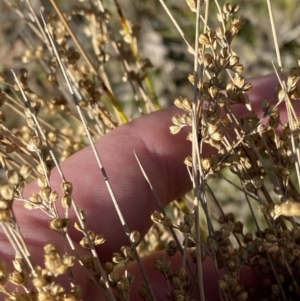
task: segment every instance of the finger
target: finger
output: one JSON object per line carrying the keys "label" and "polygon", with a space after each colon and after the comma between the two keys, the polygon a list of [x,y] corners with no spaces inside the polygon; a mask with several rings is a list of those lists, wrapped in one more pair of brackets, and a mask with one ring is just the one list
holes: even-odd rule
{"label": "finger", "polygon": [[[159,197],[164,204],[181,195],[190,188],[190,181],[183,160],[190,152],[190,144],[186,139],[186,131],[174,136],[170,135],[168,128],[171,124],[170,117],[179,111],[175,107],[145,116],[119,128],[98,141],[97,146],[120,207],[131,230],[136,229],[140,230],[143,235],[150,225],[149,213],[156,208],[155,202],[134,158],[133,149],[137,153]],[[68,159],[62,166],[67,180],[73,183],[74,191],[74,197],[78,207],[87,213],[87,226],[97,233],[103,233],[108,241],[99,249],[104,261],[110,259],[112,252],[117,250],[120,246],[128,243],[107,192],[103,179],[95,162],[91,149],[86,148]],[[39,211],[27,211],[16,204],[16,215],[27,243],[31,247],[33,258],[41,258],[41,246],[49,242],[65,243],[60,235],[49,229],[47,218]],[[50,177],[53,189],[60,191],[60,180],[55,169]],[[268,87],[264,91],[274,90],[273,83],[273,77],[263,83]],[[39,191],[35,183],[27,188],[27,193]],[[74,219],[74,213],[69,216]],[[79,235],[73,235],[79,240]],[[259,90],[257,90],[257,95],[259,99]]]}
{"label": "finger", "polygon": [[[169,130],[171,123],[171,117],[179,111],[175,108],[171,108],[142,117],[121,127],[105,136],[97,142],[97,146],[112,187],[125,218],[131,230],[138,229],[143,235],[151,224],[149,216],[150,212],[156,209],[156,203],[140,171],[132,151],[135,150],[161,201],[165,204],[189,190],[191,185],[183,160],[190,152],[190,142],[186,141],[187,132],[182,132],[176,135],[170,135]],[[74,198],[79,208],[84,210],[87,215],[87,225],[97,233],[103,233],[108,240],[100,249],[102,255],[106,259],[121,246],[128,243],[108,193],[101,174],[93,155],[91,148],[86,148],[68,159],[62,166],[65,175],[68,181],[72,182],[74,189]],[[24,235],[30,238],[33,244],[46,243],[48,235],[54,235],[48,228],[45,216],[38,211],[26,211],[22,209],[16,212],[23,214],[20,220]],[[274,94],[276,81],[275,76],[268,76],[253,81],[255,85],[251,97],[256,105],[263,94],[270,97]],[[59,191],[61,180],[54,169],[51,179],[53,189]],[[28,188],[29,192],[39,191],[35,184]],[[78,232],[75,236],[77,240],[81,237]],[[43,234],[37,233],[36,229],[41,229]],[[75,214],[71,213],[71,219]]]}
{"label": "finger", "polygon": [[[147,272],[149,283],[157,300],[171,300],[167,296],[167,294],[171,294],[175,288],[173,285],[173,277],[178,277],[179,269],[184,266],[182,262],[182,255],[178,252],[171,257],[167,255],[165,251],[159,251],[149,255],[149,256],[142,258],[143,266]],[[223,300],[221,297],[222,293],[219,287],[218,281],[224,274],[224,269],[217,270],[211,257],[207,257],[202,263],[204,292],[207,301],[216,301]],[[136,262],[131,262],[126,266],[126,271],[134,275],[134,282],[130,290],[130,294],[131,300],[139,300],[139,291],[141,290],[144,280]],[[242,266],[240,273],[240,284],[244,285],[247,291],[254,288],[258,288],[261,283],[261,276],[256,274],[252,268],[248,266]],[[101,300],[105,300],[104,296],[99,291],[99,289],[91,283],[86,290],[86,299],[89,300],[98,295]],[[200,298],[199,291],[197,287],[197,279],[194,283],[193,279],[191,285],[186,292],[192,299],[197,300]],[[162,271],[158,271],[154,263],[162,257],[164,261],[169,262],[171,267],[169,273]],[[115,272],[121,275],[125,275],[125,267],[119,269]],[[198,276],[199,275],[196,270],[196,265],[194,265],[194,275]],[[188,280],[183,278],[179,281],[186,281]],[[260,287],[260,293],[263,294],[263,291]],[[187,273],[188,277],[191,277],[188,271]]]}
{"label": "finger", "polygon": [[[186,139],[186,132],[178,135],[171,135],[169,129],[171,118],[178,110],[174,108],[169,108],[140,118],[128,124],[121,127],[100,139],[96,145],[109,179],[122,212],[131,230],[137,229],[144,235],[151,223],[149,213],[157,208],[156,203],[134,157],[133,150],[137,153],[163,205],[190,189],[190,182],[187,175],[187,171],[183,161],[190,151],[190,144]],[[73,183],[73,195],[78,207],[86,212],[87,218],[87,227],[98,233],[103,233],[107,240],[105,244],[99,248],[103,259],[109,260],[113,251],[117,251],[122,245],[129,245],[112,203],[100,171],[90,147],[88,147],[69,158],[62,166],[66,179]],[[44,244],[48,239],[54,235],[52,231],[48,229],[47,217],[38,210],[28,211],[16,206],[16,215],[19,220],[24,236],[30,239],[29,243],[36,245]],[[51,176],[52,189],[60,192],[60,185],[61,181],[55,169]],[[28,195],[39,190],[35,183],[26,189]],[[78,240],[83,235],[73,231],[73,236]],[[74,219],[74,213],[70,212],[70,218]]]}

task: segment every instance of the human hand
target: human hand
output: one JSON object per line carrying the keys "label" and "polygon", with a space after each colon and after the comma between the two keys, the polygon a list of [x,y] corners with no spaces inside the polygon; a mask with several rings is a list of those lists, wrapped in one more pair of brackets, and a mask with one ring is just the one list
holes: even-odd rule
{"label": "human hand", "polygon": [[[138,230],[143,236],[151,226],[150,214],[156,209],[156,203],[135,159],[132,151],[135,150],[159,198],[164,205],[187,192],[192,186],[183,160],[191,151],[191,143],[186,140],[186,132],[182,132],[174,136],[170,134],[171,117],[179,111],[173,107],[137,119],[128,124],[122,126],[100,139],[96,144],[111,184],[122,212],[128,225],[131,230]],[[98,256],[103,263],[110,260],[113,252],[118,251],[120,247],[129,243],[117,216],[91,149],[88,147],[73,155],[61,165],[67,180],[73,184],[73,195],[78,207],[86,212],[87,220],[87,227],[97,233],[102,233],[106,239],[105,243],[97,248]],[[14,210],[33,261],[42,266],[43,262],[42,249],[45,244],[51,242],[59,246],[65,243],[61,235],[49,228],[47,217],[38,210],[28,211],[24,209],[22,204],[15,202]],[[257,109],[259,105],[259,100],[263,97],[274,98],[274,90],[278,80],[273,76],[268,76],[251,81],[254,87],[250,97]],[[143,260],[158,300],[166,299],[167,284],[163,276],[153,269],[153,260],[159,254],[153,254]],[[217,275],[212,263],[208,258],[203,265],[205,292],[208,300],[218,300]],[[102,300],[103,296],[90,280],[87,274],[79,271],[79,266],[75,278],[83,288],[82,300]],[[14,253],[12,248],[5,238],[1,237],[1,258],[12,258]],[[255,285],[255,274],[248,269],[242,276],[242,281],[247,285]],[[52,190],[60,191],[61,180],[56,170],[51,173]],[[138,275],[133,286],[133,299],[135,301],[137,292],[136,288],[140,287],[142,280]],[[78,242],[82,237],[81,233],[71,227],[70,232],[73,239]],[[26,188],[26,196],[39,190],[35,182]],[[181,259],[178,255],[167,259],[173,262],[174,266],[180,267]],[[129,268],[139,274],[134,262]],[[69,217],[75,221],[75,213],[71,209]]]}

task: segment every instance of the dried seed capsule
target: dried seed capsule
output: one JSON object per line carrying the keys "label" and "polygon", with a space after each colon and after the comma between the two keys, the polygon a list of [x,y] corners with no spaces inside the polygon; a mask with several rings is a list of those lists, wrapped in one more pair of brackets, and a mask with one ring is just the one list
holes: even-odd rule
{"label": "dried seed capsule", "polygon": [[137,231],[132,231],[130,234],[130,239],[132,243],[137,244],[140,242],[141,236],[139,232]]}
{"label": "dried seed capsule", "polygon": [[65,181],[67,182],[62,183],[62,189],[65,195],[70,195],[72,192],[73,186],[72,188],[72,183]]}
{"label": "dried seed capsule", "polygon": [[16,271],[12,272],[9,276],[9,279],[13,284],[18,285],[26,285],[26,282],[27,280],[24,272],[17,272]]}
{"label": "dried seed capsule", "polygon": [[267,234],[265,237],[265,239],[266,241],[271,243],[275,243],[277,240],[276,236],[272,234]]}
{"label": "dried seed capsule", "polygon": [[64,218],[55,218],[50,221],[50,228],[54,230],[60,231],[63,230],[67,230],[67,229],[70,225],[71,222],[70,219]]}
{"label": "dried seed capsule", "polygon": [[63,208],[65,209],[69,209],[72,203],[72,197],[69,195],[63,195],[61,199],[61,203]]}
{"label": "dried seed capsule", "polygon": [[9,185],[2,185],[0,189],[0,193],[3,199],[7,201],[12,201],[14,197],[14,192],[13,188]]}
{"label": "dried seed capsule", "polygon": [[205,46],[208,46],[210,44],[208,36],[205,34],[200,34],[199,39],[199,43]]}
{"label": "dried seed capsule", "polygon": [[10,170],[5,174],[7,174],[7,178],[9,183],[14,186],[14,185],[18,185],[20,181],[21,181],[20,176],[15,170]]}
{"label": "dried seed capsule", "polygon": [[106,240],[104,236],[101,234],[97,234],[94,239],[94,244],[97,245],[103,244]]}

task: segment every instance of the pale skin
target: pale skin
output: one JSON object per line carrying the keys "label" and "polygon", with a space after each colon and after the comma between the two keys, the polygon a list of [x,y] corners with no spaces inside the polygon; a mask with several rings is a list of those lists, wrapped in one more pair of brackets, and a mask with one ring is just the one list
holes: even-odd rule
{"label": "pale skin", "polygon": [[[179,113],[178,109],[172,107],[137,119],[130,123],[120,127],[102,138],[96,143],[111,184],[130,230],[138,230],[143,236],[151,226],[150,213],[157,209],[156,203],[135,159],[133,152],[135,150],[157,194],[164,205],[191,189],[191,183],[183,160],[191,152],[191,143],[185,139],[188,132],[182,132],[176,135],[171,135],[169,130],[172,115]],[[129,245],[109,196],[102,177],[89,147],[80,151],[65,161],[62,166],[66,179],[73,183],[73,195],[78,207],[86,212],[87,218],[87,227],[98,233],[104,234],[106,242],[96,249],[102,262],[110,261],[112,252],[118,251],[121,246]],[[23,235],[35,262],[41,265],[43,260],[41,250],[46,243],[51,242],[61,246],[65,243],[58,233],[49,229],[47,219],[39,210],[29,211],[24,210],[22,205],[15,202],[14,207]],[[251,80],[254,88],[250,94],[250,98],[258,112],[261,97],[268,97],[271,101],[275,99],[275,88],[277,84],[276,76],[267,76]],[[151,257],[143,259],[158,300],[166,300],[166,294],[167,284],[161,274],[153,269],[153,259],[158,255],[154,253]],[[205,290],[208,300],[218,300],[216,275],[209,259],[204,265],[204,274]],[[77,282],[83,286],[82,300],[95,300],[95,296],[99,296],[96,300],[102,300],[99,290],[93,286],[86,274],[81,272],[76,278]],[[12,248],[5,238],[0,235],[1,253],[0,258],[12,258],[14,253]],[[241,279],[246,285],[255,284],[255,274],[247,269]],[[60,186],[61,181],[55,170],[51,177],[52,186],[54,190],[61,191]],[[38,189],[34,182],[26,188],[26,197]],[[75,241],[79,241],[82,235],[72,228],[71,235]],[[166,259],[173,261],[175,266],[180,266],[181,262],[180,256]],[[140,287],[140,277],[136,277],[136,283],[133,287]],[[69,216],[75,219],[72,209]],[[137,300],[133,295],[132,300]],[[136,268],[133,264],[132,269]]]}

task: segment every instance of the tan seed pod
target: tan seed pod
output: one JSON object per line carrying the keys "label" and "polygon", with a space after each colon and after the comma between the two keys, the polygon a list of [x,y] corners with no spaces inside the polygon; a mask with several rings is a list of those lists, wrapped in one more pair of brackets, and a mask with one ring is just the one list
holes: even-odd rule
{"label": "tan seed pod", "polygon": [[86,214],[84,210],[80,210],[80,212],[79,212],[81,220],[84,222],[86,221]]}
{"label": "tan seed pod", "polygon": [[66,231],[67,229],[70,225],[70,219],[64,218],[55,218],[50,221],[50,228],[54,230],[60,231],[62,230]]}
{"label": "tan seed pod", "polygon": [[51,188],[47,186],[43,188],[42,188],[39,193],[40,197],[44,200],[48,202],[49,200],[49,199],[51,192]]}
{"label": "tan seed pod", "polygon": [[138,244],[140,242],[141,236],[140,232],[136,231],[132,231],[130,234],[130,241],[135,244]]}
{"label": "tan seed pod", "polygon": [[195,12],[197,11],[196,9],[197,5],[197,1],[195,0],[186,0],[187,3],[191,11]]}
{"label": "tan seed pod", "polygon": [[163,215],[159,212],[158,211],[154,211],[151,216],[151,220],[156,223],[162,223],[163,219]]}
{"label": "tan seed pod", "polygon": [[94,239],[94,241],[93,239],[95,245],[99,245],[104,243],[106,241],[105,237],[101,234],[97,234]]}
{"label": "tan seed pod", "polygon": [[0,263],[0,285],[4,287],[6,283],[6,282],[8,279],[9,275],[6,264],[5,262],[1,260]]}
{"label": "tan seed pod", "polygon": [[186,98],[184,98],[182,103],[183,107],[184,110],[188,111],[192,110],[192,105],[190,100]]}
{"label": "tan seed pod", "polygon": [[7,210],[3,209],[5,210],[0,210],[0,220],[1,222],[5,222],[9,221],[11,216],[10,214],[10,210]]}
{"label": "tan seed pod", "polygon": [[280,102],[284,101],[286,97],[286,92],[285,91],[281,89],[278,94],[278,98]]}
{"label": "tan seed pod", "polygon": [[181,127],[177,126],[170,126],[169,129],[170,129],[170,133],[174,135],[180,132]]}
{"label": "tan seed pod", "polygon": [[117,264],[120,263],[121,263],[125,260],[124,259],[121,255],[120,253],[116,252],[114,253],[113,254],[112,261]]}
{"label": "tan seed pod", "polygon": [[52,203],[56,202],[59,196],[59,194],[55,191],[51,191],[51,192],[49,196],[49,202]]}
{"label": "tan seed pod", "polygon": [[20,176],[15,170],[9,170],[9,172],[8,170],[6,174],[7,176],[8,181],[11,185],[15,186],[13,185],[18,185],[20,182],[21,181]]}
{"label": "tan seed pod", "polygon": [[229,59],[229,65],[232,66],[233,66],[239,62],[239,57],[234,55],[231,55]]}
{"label": "tan seed pod", "polygon": [[26,117],[31,119],[32,118],[32,114],[29,108],[25,108],[24,111],[24,113]]}
{"label": "tan seed pod", "polygon": [[251,182],[256,189],[260,189],[263,185],[264,184],[264,180],[262,178],[256,177],[252,179]]}
{"label": "tan seed pod", "polygon": [[9,276],[9,281],[16,285],[26,285],[27,280],[24,272],[19,272],[16,271],[12,272]]}
{"label": "tan seed pod", "polygon": [[62,189],[65,195],[67,195],[71,194],[73,189],[72,184],[72,183],[65,181],[67,182],[62,183]]}
{"label": "tan seed pod", "polygon": [[232,4],[226,3],[223,7],[223,12],[226,14],[231,14],[233,9],[233,8]]}
{"label": "tan seed pod", "polygon": [[234,79],[234,83],[237,87],[241,89],[244,85],[245,83],[245,79],[242,77],[238,75],[236,75]]}
{"label": "tan seed pod", "polygon": [[219,281],[218,279],[218,284],[220,288],[220,289],[225,290],[228,288],[228,285],[226,281],[222,279],[220,279]]}
{"label": "tan seed pod", "polygon": [[42,140],[37,136],[33,136],[30,141],[30,142],[34,147],[34,149],[38,149],[37,150],[41,148],[42,144]]}
{"label": "tan seed pod", "polygon": [[47,188],[48,186],[48,182],[46,177],[42,175],[40,175],[37,180],[37,183],[39,187],[43,188]]}
{"label": "tan seed pod", "polygon": [[275,235],[273,234],[266,234],[265,239],[267,242],[273,243],[277,242],[277,239]]}
{"label": "tan seed pod", "polygon": [[232,260],[228,260],[230,261],[227,261],[226,265],[230,271],[234,271],[236,268],[236,263]]}
{"label": "tan seed pod", "polygon": [[75,262],[75,257],[73,256],[67,255],[66,254],[63,258],[62,262],[65,266],[69,268],[73,266]]}
{"label": "tan seed pod", "polygon": [[172,116],[171,121],[172,119],[173,124],[179,126],[181,125],[181,119],[180,121],[181,116],[179,114],[175,114],[177,115]]}
{"label": "tan seed pod", "polygon": [[0,188],[0,193],[3,199],[7,201],[12,201],[14,197],[14,192],[13,188],[9,185],[2,185]]}
{"label": "tan seed pod", "polygon": [[43,276],[40,276],[33,278],[33,281],[32,279],[33,285],[37,288],[42,288],[47,285],[47,281]]}
{"label": "tan seed pod", "polygon": [[48,168],[45,162],[40,162],[36,167],[37,170],[39,174],[43,175],[48,174],[49,170],[48,172]]}
{"label": "tan seed pod", "polygon": [[[32,118],[27,117],[26,120],[28,127],[32,129],[36,129],[34,128],[36,127],[34,119],[31,117]],[[27,144],[27,149],[30,151],[34,151],[35,153],[36,149],[34,144]]]}
{"label": "tan seed pod", "polygon": [[287,87],[288,91],[289,91],[295,88],[298,82],[299,78],[298,76],[288,76],[287,83]]}
{"label": "tan seed pod", "polygon": [[199,43],[205,46],[208,46],[210,44],[209,39],[206,34],[200,34],[199,39]]}
{"label": "tan seed pod", "polygon": [[219,88],[215,86],[211,86],[209,89],[209,93],[212,99],[216,99],[219,93]]}
{"label": "tan seed pod", "polygon": [[33,170],[31,166],[27,164],[23,164],[21,167],[19,172],[20,174],[23,178],[24,179],[26,179],[32,174]]}
{"label": "tan seed pod", "polygon": [[201,164],[203,169],[207,171],[208,170],[211,168],[211,160],[210,158],[206,158],[202,160]]}
{"label": "tan seed pod", "polygon": [[72,197],[69,195],[63,195],[61,199],[61,203],[63,208],[65,209],[69,209],[72,203]]}
{"label": "tan seed pod", "polygon": [[181,286],[182,282],[179,277],[175,276],[173,277],[172,278],[172,285],[173,285],[175,289],[177,289]]}
{"label": "tan seed pod", "polygon": [[183,98],[181,97],[177,97],[179,98],[176,98],[174,102],[175,106],[176,106],[181,109],[184,109],[183,100]]}
{"label": "tan seed pod", "polygon": [[45,245],[44,248],[44,253],[47,255],[54,253],[59,253],[60,251],[60,249],[55,244],[49,243]]}
{"label": "tan seed pod", "polygon": [[120,250],[124,258],[126,258],[130,257],[130,256],[132,253],[132,251],[130,247],[128,246],[122,246]]}
{"label": "tan seed pod", "polygon": [[11,202],[5,201],[7,200],[1,200],[0,198],[0,210],[10,210],[11,208]]}
{"label": "tan seed pod", "polygon": [[81,226],[79,222],[77,221],[75,221],[74,225],[75,229],[79,231],[80,232],[84,233],[84,231]]}
{"label": "tan seed pod", "polygon": [[211,54],[207,53],[205,53],[204,58],[204,66],[205,68],[210,67],[211,63],[212,65],[213,59],[213,58]]}
{"label": "tan seed pod", "polygon": [[240,74],[243,72],[244,68],[245,67],[241,64],[238,64],[234,65],[231,69],[232,71],[237,73]]}
{"label": "tan seed pod", "polygon": [[111,281],[113,283],[117,283],[120,279],[120,275],[118,273],[114,272],[113,272],[109,274],[108,277],[109,281]]}
{"label": "tan seed pod", "polygon": [[214,133],[210,136],[214,143],[215,144],[218,146],[218,143],[223,140],[224,136],[224,133],[219,130],[220,131],[218,131]]}
{"label": "tan seed pod", "polygon": [[22,272],[24,269],[25,265],[23,259],[19,257],[17,257],[12,261],[13,263],[14,269],[18,272]]}
{"label": "tan seed pod", "polygon": [[37,208],[37,205],[35,205],[31,203],[27,202],[24,203],[24,208],[28,210],[32,210]]}
{"label": "tan seed pod", "polygon": [[80,243],[80,244],[83,248],[90,249],[91,248],[89,242],[86,237],[85,237],[81,239],[79,243]]}
{"label": "tan seed pod", "polygon": [[53,132],[48,132],[47,135],[47,139],[51,144],[55,144],[57,141],[57,135]]}
{"label": "tan seed pod", "polygon": [[184,280],[187,276],[188,275],[186,269],[183,267],[182,266],[179,270],[179,271],[178,275],[181,280]]}
{"label": "tan seed pod", "polygon": [[222,28],[221,26],[216,29],[216,34],[219,39],[223,39],[225,37],[225,33],[223,27]]}

